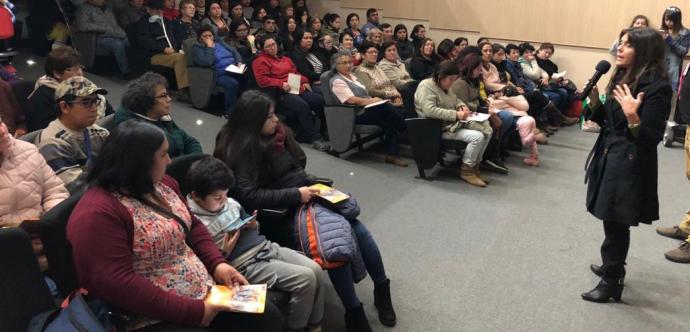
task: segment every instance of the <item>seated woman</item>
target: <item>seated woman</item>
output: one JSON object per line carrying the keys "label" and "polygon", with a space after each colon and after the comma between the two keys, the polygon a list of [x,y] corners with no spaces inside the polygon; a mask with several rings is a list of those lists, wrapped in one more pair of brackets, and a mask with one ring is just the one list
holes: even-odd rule
{"label": "seated woman", "polygon": [[524,96],[518,94],[517,89],[512,86],[506,86],[502,91],[494,93],[488,98],[489,110],[490,113],[499,113],[508,112],[515,117],[515,124],[521,139],[522,145],[529,148],[530,152],[530,156],[522,161],[529,166],[539,166],[539,161],[537,145],[537,141],[544,142],[546,139],[544,135],[537,130],[535,119],[527,114],[529,107],[528,103]]}
{"label": "seated woman", "polygon": [[[290,217],[299,209],[302,204],[309,203],[319,191],[308,187],[314,183],[313,178],[308,176],[297,160],[285,147],[286,130],[279,122],[274,112],[275,106],[271,98],[259,92],[249,91],[240,97],[238,104],[248,106],[239,108],[221,130],[217,138],[214,156],[222,160],[234,170],[237,182],[232,194],[247,210],[265,207],[284,208],[291,210]],[[379,319],[385,326],[395,326],[396,318],[390,295],[390,282],[386,275],[380,253],[372,236],[359,220],[353,219],[350,223],[367,271],[374,282],[374,302],[379,314]],[[345,262],[341,267],[328,269],[329,277],[345,308],[345,324],[348,332],[366,332],[371,330],[361,303],[356,294],[354,285],[353,266],[357,262]]]}
{"label": "seated woman", "polygon": [[331,35],[324,34],[320,38],[313,40],[316,44],[313,50],[315,54],[321,61],[325,66],[325,70],[330,70],[330,64],[332,56],[337,52],[337,47],[335,47],[336,42],[333,39]]}
{"label": "seated woman", "polygon": [[307,8],[301,8],[297,9],[296,7],[295,12],[295,18],[297,19],[298,29],[307,30],[308,30],[309,26],[310,14]]}
{"label": "seated woman", "polygon": [[399,24],[395,26],[394,33],[394,40],[396,44],[398,54],[401,60],[405,60],[409,59],[413,56],[414,52],[414,46],[408,37],[407,27],[403,24]]}
{"label": "seated woman", "polygon": [[183,41],[189,38],[196,38],[200,26],[200,22],[196,20],[195,0],[182,0],[179,5],[179,16],[175,19],[173,24],[174,30],[173,34],[175,39],[179,41]]}
{"label": "seated woman", "polygon": [[267,15],[267,11],[265,7],[266,6],[261,5],[256,7],[253,13],[251,21],[251,27],[253,31],[260,30],[263,25],[264,16],[265,18]]}
{"label": "seated woman", "polygon": [[143,121],[131,121],[114,129],[89,173],[90,187],[73,210],[67,225],[67,238],[71,246],[79,285],[87,289],[89,293],[131,314],[133,318],[127,326],[128,331],[146,327],[144,331],[163,331],[176,330],[186,326],[208,326],[211,330],[282,331],[282,316],[274,305],[267,300],[264,315],[245,314],[229,312],[229,308],[206,301],[209,287],[217,283],[229,286],[247,284],[245,278],[226,262],[204,225],[191,214],[175,180],[165,175],[166,167],[170,160],[166,135],[159,127]]}
{"label": "seated woman", "polygon": [[325,294],[323,273],[321,267],[311,259],[295,251],[272,242],[259,232],[259,222],[255,219],[236,230],[227,231],[233,224],[251,217],[238,202],[227,196],[228,192],[235,184],[235,179],[231,171],[223,161],[213,157],[207,157],[193,163],[185,176],[190,192],[186,198],[191,211],[207,228],[211,236],[228,261],[252,284],[267,284],[268,289],[288,292],[290,299],[288,313],[285,318],[286,322],[286,332],[292,332],[319,331],[324,310],[323,305]]}
{"label": "seated woman", "polygon": [[398,90],[402,90],[409,83],[414,81],[408,73],[404,64],[397,55],[399,55],[396,42],[385,42],[382,46],[384,53],[383,57],[378,63],[377,67],[382,70],[388,79]]}
{"label": "seated woman", "polygon": [[324,25],[323,31],[323,35],[329,35],[334,42],[334,46],[337,47],[340,33],[341,19],[339,15],[334,13],[328,13],[324,15],[323,20]]}
{"label": "seated woman", "polygon": [[230,2],[229,7],[230,9],[229,14],[229,18],[231,22],[236,21],[240,21],[245,23],[250,26],[251,22],[244,16],[244,9],[242,3],[239,1],[235,0]]}
{"label": "seated woman", "polygon": [[314,17],[310,17],[308,27],[306,30],[311,32],[314,39],[317,40],[323,35],[323,31],[322,22],[320,18],[316,16],[312,16]]}
{"label": "seated woman", "polygon": [[230,28],[230,34],[224,39],[228,45],[235,48],[239,53],[244,61],[249,62],[253,57],[254,52],[252,44],[248,38],[249,34],[250,26],[243,21],[239,20],[231,21]]}
{"label": "seated woman", "polygon": [[[493,46],[487,42],[483,42],[479,46],[481,53],[481,61],[482,63],[480,67],[481,72],[481,76],[487,96],[491,95],[495,92],[500,92],[505,88],[506,84],[501,80],[499,71],[496,66],[492,63],[493,57]],[[493,129],[499,131],[499,141],[502,141],[507,135],[510,129],[514,128],[514,124],[513,113],[506,111],[499,110],[495,113],[501,120],[501,127]],[[493,158],[494,162],[497,159]]]}
{"label": "seated woman", "polygon": [[297,24],[295,18],[290,17],[285,19],[283,24],[280,28],[279,33],[279,37],[283,46],[283,52],[288,53],[293,52],[295,48],[295,45],[299,44],[300,39],[298,39],[297,34]]}
{"label": "seated woman", "polygon": [[558,92],[548,89],[549,81],[549,77],[547,73],[539,67],[535,55],[534,56],[535,49],[530,43],[521,43],[519,47],[520,56],[518,62],[520,65],[523,73],[526,78],[536,83],[541,92],[548,97],[551,102],[558,107],[561,112],[566,111],[569,104],[567,99],[561,97],[561,96]]}
{"label": "seated woman", "polygon": [[346,22],[347,20],[347,27],[342,32],[350,34],[353,38],[355,48],[360,45],[362,41],[364,41],[366,36],[364,36],[359,26],[359,18],[358,14],[354,13],[350,13],[347,17]]}
{"label": "seated woman", "polygon": [[431,78],[423,80],[419,85],[415,94],[415,105],[418,116],[443,120],[443,131],[442,135],[443,139],[463,141],[467,143],[462,159],[462,165],[460,171],[460,179],[474,186],[485,187],[489,179],[483,178],[479,170],[479,164],[486,149],[493,131],[486,119],[482,122],[466,121],[473,113],[470,109],[453,91],[451,87],[458,78],[460,73],[457,65],[445,59],[439,66]]}
{"label": "seated woman", "polygon": [[416,53],[412,58],[410,65],[410,73],[412,78],[416,80],[422,80],[431,77],[436,67],[440,61],[436,54],[434,42],[430,38],[425,38],[419,42],[420,47],[416,49]]}
{"label": "seated woman", "polygon": [[439,44],[437,49],[437,53],[441,60],[447,60],[454,61],[458,58],[459,50],[455,46],[455,44],[449,39],[443,39]]}
{"label": "seated woman", "polygon": [[319,91],[320,88],[316,87],[316,86],[321,84],[320,77],[323,72],[328,70],[329,65],[322,61],[321,57],[317,56],[313,43],[312,35],[310,31],[299,30],[296,34],[296,39],[298,43],[293,51],[288,54],[289,58],[293,61],[299,73],[307,77],[312,87]]}
{"label": "seated woman", "polygon": [[229,26],[229,22],[223,14],[221,6],[221,2],[218,0],[207,0],[206,3],[206,11],[205,9],[206,16],[201,22],[201,26],[207,25],[211,27],[215,36],[218,36],[222,38],[228,36],[230,33]]}
{"label": "seated woman", "polygon": [[563,77],[557,78],[551,77],[555,74],[559,72],[559,68],[551,59],[555,51],[553,44],[549,43],[542,43],[539,48],[536,55],[536,59],[538,66],[549,76],[549,84],[548,86],[549,90],[557,92],[559,94],[560,98],[567,101],[568,108],[576,98],[575,93],[577,89],[573,83]]}
{"label": "seated woman", "polygon": [[457,48],[458,54],[465,48],[468,46],[468,39],[464,37],[457,37],[453,42],[456,48]]}
{"label": "seated woman", "polygon": [[[359,82],[356,76],[352,72],[352,58],[349,52],[339,52],[333,58],[333,66],[338,73],[327,83],[333,93],[341,103],[346,104],[364,107],[370,104],[382,101],[380,97],[372,97],[365,86]],[[404,160],[399,158],[398,135],[398,131],[404,130],[404,120],[400,112],[390,105],[390,103],[383,104],[366,108],[355,119],[355,124],[371,125],[375,125],[383,127],[385,132],[385,140],[387,148],[387,155],[385,158],[385,162],[406,168],[407,164]],[[373,46],[366,41],[363,45],[370,44],[373,51]],[[370,54],[369,57],[375,58],[375,54]]]}
{"label": "seated woman", "polygon": [[422,46],[423,42],[422,42],[426,37],[426,32],[425,27],[421,24],[417,24],[412,29],[410,38],[413,45],[414,54],[413,55],[418,53]]}
{"label": "seated woman", "polygon": [[114,56],[121,75],[129,77],[130,69],[126,53],[126,48],[130,45],[125,31],[119,25],[113,11],[112,6],[106,5],[106,0],[91,0],[84,2],[78,6],[75,17],[76,25],[81,32],[88,32],[96,34],[96,43],[95,47],[102,51],[105,51]]}
{"label": "seated woman", "polygon": [[130,119],[138,119],[152,124],[162,129],[166,136],[169,147],[168,154],[173,158],[178,156],[202,152],[202,148],[197,139],[189,135],[182,129],[177,126],[170,115],[171,111],[171,98],[167,90],[167,82],[166,78],[156,73],[148,72],[138,78],[132,81],[128,85],[122,97],[121,107],[115,112],[113,120],[116,126]]}
{"label": "seated woman", "polygon": [[377,67],[378,49],[376,45],[366,40],[360,47],[360,51],[363,55],[363,63],[354,70],[354,74],[362,85],[364,85],[367,91],[370,96],[389,100],[393,106],[403,106],[402,96],[391,81],[381,69]]}
{"label": "seated woman", "polygon": [[[69,197],[69,193],[62,182],[47,163],[34,144],[15,139],[9,132],[2,118],[0,118],[0,189],[0,227],[16,227],[26,220],[33,220],[38,221],[43,214],[65,199]],[[47,260],[43,252],[41,243],[39,239],[34,239],[32,243],[42,271],[47,271]]]}
{"label": "seated woman", "polygon": [[[14,92],[11,82],[13,81],[5,81],[2,75],[5,71],[0,67],[0,117],[1,119],[7,127],[10,133],[16,137],[19,137],[27,133],[26,126],[26,119]],[[14,78],[14,76],[8,76],[9,77]]]}
{"label": "seated woman", "polygon": [[338,48],[338,52],[348,52],[352,55],[353,61],[353,66],[359,66],[362,60],[361,54],[355,45],[353,36],[349,32],[344,32],[340,34],[340,44]]}
{"label": "seated woman", "polygon": [[[375,60],[378,61],[381,59],[383,55],[383,51],[381,47],[383,43],[383,33],[380,29],[376,28],[370,28],[366,36],[366,41],[373,44],[379,52],[379,57]],[[360,44],[360,50],[362,45],[363,44]]]}
{"label": "seated woman", "polygon": [[224,89],[224,103],[225,105],[224,114],[226,118],[232,113],[237,97],[241,92],[241,88],[245,80],[245,75],[233,73],[226,71],[227,67],[233,64],[238,65],[244,62],[238,51],[218,37],[214,38],[211,26],[206,25],[199,28],[197,41],[192,50],[192,58],[195,65],[205,67],[210,67],[214,69],[214,76],[216,84]]}
{"label": "seated woman", "polygon": [[[260,88],[273,88],[280,96],[280,108],[285,111],[288,118],[296,119],[300,126],[298,141],[311,143],[314,149],[321,151],[330,151],[330,144],[325,141],[317,129],[312,117],[312,112],[321,119],[322,129],[325,129],[324,107],[325,103],[322,96],[312,91],[308,78],[300,73],[290,58],[279,55],[277,41],[268,35],[266,38],[257,38],[256,45],[260,49],[260,53],[252,63],[252,69],[257,83]],[[291,88],[287,81],[290,74],[295,74],[301,77],[298,95],[290,93]]]}

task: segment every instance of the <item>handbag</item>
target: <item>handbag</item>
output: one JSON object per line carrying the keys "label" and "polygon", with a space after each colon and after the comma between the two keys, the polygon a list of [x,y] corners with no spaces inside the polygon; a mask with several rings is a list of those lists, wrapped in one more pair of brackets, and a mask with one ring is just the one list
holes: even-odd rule
{"label": "handbag", "polygon": [[108,306],[103,301],[96,299],[87,300],[84,296],[87,292],[82,289],[73,292],[64,300],[60,308],[42,313],[33,317],[29,323],[27,332],[70,332],[74,331],[83,332],[108,332],[113,330],[113,325],[110,319]]}

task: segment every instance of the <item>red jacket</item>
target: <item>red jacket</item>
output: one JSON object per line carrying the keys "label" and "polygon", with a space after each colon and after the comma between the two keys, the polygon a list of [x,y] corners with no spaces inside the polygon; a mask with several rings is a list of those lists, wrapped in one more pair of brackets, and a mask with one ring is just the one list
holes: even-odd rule
{"label": "red jacket", "polygon": [[308,78],[300,73],[290,58],[283,56],[274,57],[261,52],[252,63],[252,68],[257,83],[260,88],[274,87],[280,89],[278,90],[283,91],[283,83],[287,82],[289,73],[297,74],[301,75],[301,79],[300,94],[304,92],[303,84],[309,83]]}
{"label": "red jacket", "polygon": [[[91,188],[82,197],[70,217],[67,227],[67,237],[73,249],[73,257],[79,284],[95,296],[129,312],[151,318],[181,324],[197,325],[201,323],[204,311],[204,300],[190,299],[161,289],[134,272],[132,259],[133,221],[131,214],[111,193],[100,188]],[[192,225],[190,232],[193,250],[211,273],[219,263],[226,262],[204,225],[192,214]],[[171,178],[166,175],[161,182],[179,193],[178,184]]]}

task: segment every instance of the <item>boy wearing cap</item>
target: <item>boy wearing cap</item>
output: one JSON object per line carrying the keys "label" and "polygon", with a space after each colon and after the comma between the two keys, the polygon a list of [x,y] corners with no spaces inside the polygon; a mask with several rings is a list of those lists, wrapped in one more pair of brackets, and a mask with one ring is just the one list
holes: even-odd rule
{"label": "boy wearing cap", "polygon": [[100,96],[107,93],[104,89],[100,89],[90,81],[82,76],[74,76],[58,84],[55,91],[56,104],[59,111],[58,118],[50,123],[46,128],[42,130],[36,141],[36,145],[48,164],[63,182],[71,194],[76,193],[86,185],[85,176],[88,169],[95,159],[109,134],[107,130],[94,124],[98,117],[98,107],[102,100]]}
{"label": "boy wearing cap", "polygon": [[138,48],[146,50],[151,57],[150,60],[152,65],[158,65],[174,69],[178,92],[175,98],[181,102],[190,103],[189,86],[187,66],[187,61],[185,55],[179,52],[180,48],[180,42],[174,38],[174,28],[169,20],[163,18],[164,0],[148,0],[146,6],[147,14],[134,24],[133,29],[133,37],[130,41]]}

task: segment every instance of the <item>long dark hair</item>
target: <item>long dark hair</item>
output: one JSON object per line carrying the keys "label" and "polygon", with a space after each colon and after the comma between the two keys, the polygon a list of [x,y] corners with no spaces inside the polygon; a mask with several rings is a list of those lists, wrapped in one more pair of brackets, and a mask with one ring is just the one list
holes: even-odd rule
{"label": "long dark hair", "polygon": [[[403,24],[397,24],[394,29],[394,40],[397,41],[404,42],[409,41],[408,38],[409,36],[407,32],[407,27]],[[397,36],[397,35],[400,30],[405,30],[406,34],[404,39],[402,40],[400,40]]]}
{"label": "long dark hair", "polygon": [[418,31],[421,29],[425,29],[424,25],[420,24],[418,24],[414,26],[410,34],[410,38],[414,40],[415,39],[419,39],[417,36]]}
{"label": "long dark hair", "polygon": [[468,83],[476,87],[480,86],[479,85],[479,78],[472,78],[471,73],[478,67],[482,66],[482,60],[480,56],[474,53],[468,53],[458,65],[460,73],[460,77]]}
{"label": "long dark hair", "polygon": [[682,19],[682,14],[680,8],[673,6],[668,6],[665,10],[662,16],[661,29],[668,30],[668,26],[666,25],[665,20],[667,18],[674,23],[673,31],[678,31],[683,28]]}
{"label": "long dark hair", "polygon": [[[301,45],[301,41],[306,33],[308,33],[312,34],[312,39],[315,35],[310,31],[305,30],[301,29],[297,29],[295,34],[294,35],[294,44],[295,42],[294,49],[297,51],[307,54],[311,51],[310,50],[306,50],[306,51],[303,50]],[[313,39],[312,49],[313,49],[317,42],[317,41]]]}
{"label": "long dark hair", "polygon": [[666,46],[665,42],[658,32],[651,28],[634,28],[622,30],[620,38],[627,34],[628,38],[628,42],[635,51],[632,65],[628,68],[617,67],[607,87],[607,95],[611,95],[616,85],[626,84],[630,87],[631,91],[636,92],[637,85],[640,79],[643,75],[652,74],[661,79],[666,79],[668,76],[665,63]]}
{"label": "long dark hair", "polygon": [[270,158],[273,137],[262,135],[262,129],[270,111],[275,105],[274,101],[267,95],[257,90],[250,90],[243,93],[237,101],[235,110],[217,135],[214,156],[223,161],[232,169],[239,167],[247,167],[255,178],[258,174],[257,170],[265,167],[265,161]]}
{"label": "long dark hair", "polygon": [[446,60],[450,60],[450,57],[452,53],[455,48],[455,46],[451,40],[449,39],[443,39],[439,44],[437,47],[437,53],[442,59]]}
{"label": "long dark hair", "polygon": [[457,65],[453,61],[449,60],[443,60],[436,68],[433,73],[432,76],[433,81],[437,84],[439,84],[441,80],[449,76],[460,75],[460,71]]}
{"label": "long dark hair", "polygon": [[[352,27],[350,25],[350,21],[353,17],[357,17],[359,21],[359,15],[355,13],[351,13],[347,16],[346,21],[346,27],[352,29]],[[360,27],[358,26],[355,28],[360,29]]]}
{"label": "long dark hair", "polygon": [[432,52],[430,56],[431,59],[436,59],[437,57],[436,49],[433,46],[435,46],[435,42],[430,38],[422,38],[420,42],[418,49],[416,51],[418,56],[423,57],[424,57],[424,48],[427,42],[429,41],[433,42],[432,43]]}
{"label": "long dark hair", "polygon": [[145,195],[154,191],[154,183],[151,175],[156,151],[161,147],[166,136],[163,130],[152,124],[139,120],[132,119],[124,122],[111,131],[109,136],[103,145],[92,169],[88,172],[87,179],[90,184],[101,188],[105,190],[140,199]]}

